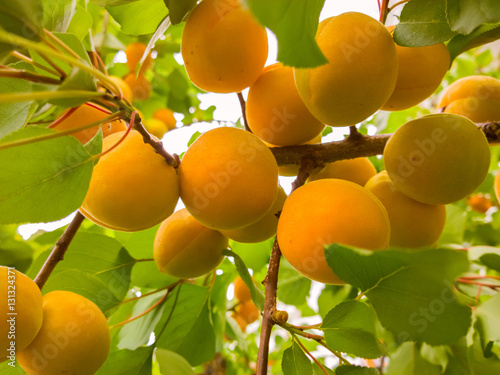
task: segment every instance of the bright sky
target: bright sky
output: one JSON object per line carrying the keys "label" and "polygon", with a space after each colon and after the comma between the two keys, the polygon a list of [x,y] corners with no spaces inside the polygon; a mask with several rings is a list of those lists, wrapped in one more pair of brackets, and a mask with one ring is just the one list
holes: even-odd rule
{"label": "bright sky", "polygon": [[[208,93],[199,95],[201,102],[200,109],[205,109],[213,105],[217,108],[214,112],[214,119],[224,121],[236,122],[241,116],[241,108],[236,94],[220,94]],[[350,11],[356,11],[364,13],[378,19],[379,13],[377,0],[360,0],[350,1],[326,0],[325,5],[320,16],[320,20]],[[163,139],[165,149],[170,153],[175,153],[179,154],[185,151],[187,143],[195,131],[205,132],[218,126],[217,124],[200,123],[168,132]],[[25,238],[27,238],[40,229],[49,231],[68,224],[72,219],[74,214],[58,222],[41,224],[29,224],[23,225],[18,228],[19,233]],[[277,42],[273,33],[268,31],[269,43],[269,55],[266,65],[272,64],[276,62],[277,50]],[[344,134],[348,133],[348,128],[340,128],[322,139],[324,141],[342,140]],[[285,190],[289,193],[293,177],[280,177],[280,182]],[[182,58],[179,53],[175,57],[178,62],[182,63]],[[183,115],[176,114],[178,120],[182,119]],[[248,89],[242,91],[245,99]],[[183,206],[181,201],[180,201],[177,209]]]}

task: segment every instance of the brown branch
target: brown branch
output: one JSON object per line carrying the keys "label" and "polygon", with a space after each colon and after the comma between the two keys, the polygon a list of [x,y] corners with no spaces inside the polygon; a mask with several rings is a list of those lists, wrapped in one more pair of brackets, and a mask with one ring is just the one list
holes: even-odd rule
{"label": "brown branch", "polygon": [[[263,283],[265,287],[265,300],[260,337],[259,351],[258,353],[256,375],[267,375],[269,348],[269,343],[272,329],[275,323],[273,315],[276,310],[277,289],[279,268],[281,257],[281,251],[276,237],[272,250],[267,274]],[[310,158],[305,158],[301,160],[301,166],[297,177],[292,186],[292,192],[304,184],[310,173],[316,165]]]}
{"label": "brown branch", "polygon": [[0,77],[17,78],[33,82],[58,85],[62,83],[61,80],[31,72],[23,70],[7,69],[0,69]]}
{"label": "brown branch", "polygon": [[245,130],[252,132],[249,126],[246,113],[246,103],[241,92],[238,92],[237,94],[240,104],[242,112],[243,121],[244,121]]}
{"label": "brown branch", "polygon": [[57,242],[54,248],[37,275],[34,280],[40,289],[42,289],[49,277],[52,272],[60,261],[63,260],[65,252],[66,252],[71,242],[78,230],[80,226],[85,218],[78,210],[75,216],[72,221],[66,229],[63,234]]}
{"label": "brown branch", "polygon": [[380,15],[380,22],[385,25],[386,20],[389,13],[388,8],[389,10],[389,0],[382,0],[381,10]]}

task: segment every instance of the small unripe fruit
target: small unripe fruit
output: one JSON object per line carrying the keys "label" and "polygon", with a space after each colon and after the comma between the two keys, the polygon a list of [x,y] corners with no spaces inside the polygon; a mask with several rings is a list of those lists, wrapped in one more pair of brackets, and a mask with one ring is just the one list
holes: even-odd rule
{"label": "small unripe fruit", "polygon": [[430,205],[418,202],[408,197],[396,189],[385,170],[370,179],[366,184],[365,188],[376,196],[384,206],[386,208],[391,226],[391,236],[389,245],[396,247],[415,248],[434,245],[440,237],[446,221],[446,209],[444,205]]}
{"label": "small unripe fruit", "polygon": [[349,245],[371,250],[383,249],[388,246],[390,235],[390,225],[387,213],[380,201],[371,193],[359,185],[349,181],[334,179],[324,179],[311,182],[297,189],[287,198],[280,217],[277,234],[278,242],[283,255],[296,270],[310,279],[329,284],[343,283],[333,272],[326,260],[323,246],[335,243]]}
{"label": "small unripe fruit", "polygon": [[181,209],[165,220],[159,228],[155,238],[154,249],[154,259],[160,271],[169,275],[180,278],[194,278],[202,276],[215,269],[223,259],[222,250],[226,249],[228,244],[227,238],[217,231],[207,228],[200,223],[184,209]]}
{"label": "small unripe fruit", "polygon": [[308,181],[313,181],[328,178],[335,178],[350,181],[358,184],[364,186],[371,177],[375,176],[377,172],[375,168],[368,158],[361,157],[363,158],[358,158],[336,161],[337,162],[328,163],[319,171],[311,173]]}
{"label": "small unripe fruit", "polygon": [[[34,340],[42,325],[43,316],[42,295],[39,288],[34,281],[25,275],[8,267],[0,266],[0,311],[0,315],[2,319],[0,326],[0,363],[8,356],[14,356],[29,345]],[[16,344],[12,346],[11,342]]]}
{"label": "small unripe fruit", "polygon": [[[155,152],[149,144],[144,143],[143,139],[139,132],[132,130],[119,146],[102,156],[94,168],[89,188],[80,210],[87,218],[101,226],[115,230],[128,231],[136,231],[146,229],[158,224],[173,213],[179,197],[178,177],[174,168],[167,164],[164,158]],[[116,144],[123,136],[123,132],[114,134],[106,138],[103,143],[103,150],[107,150]]]}
{"label": "small unripe fruit", "polygon": [[181,51],[187,73],[193,84],[205,91],[221,93],[239,92],[248,87],[255,81],[263,69],[268,53],[267,35],[265,30],[254,18],[249,10],[242,7],[240,0],[204,0],[195,7],[186,22],[182,37]]}
{"label": "small unripe fruit", "polygon": [[186,151],[179,169],[180,187],[181,197],[188,211],[203,224],[210,228],[220,230],[232,230],[251,225],[261,218],[269,211],[275,200],[278,187],[278,168],[276,160],[271,152],[259,138],[253,134],[237,128],[222,127],[211,130],[200,136]]}
{"label": "small unripe fruit", "polygon": [[483,132],[473,123],[465,117],[452,114],[436,114],[425,116],[408,122],[395,131],[387,143],[384,150],[384,159],[387,172],[397,189],[409,197],[422,203],[433,204],[448,204],[464,198],[473,192],[482,183],[489,169],[490,157],[489,145]]}

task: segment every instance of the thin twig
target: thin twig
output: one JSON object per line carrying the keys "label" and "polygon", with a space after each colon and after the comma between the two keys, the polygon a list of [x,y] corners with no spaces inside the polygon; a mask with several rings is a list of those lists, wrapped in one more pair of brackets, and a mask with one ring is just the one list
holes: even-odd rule
{"label": "thin twig", "polygon": [[38,50],[39,55],[55,70],[57,71],[59,76],[63,78],[65,78],[67,75],[65,71],[61,68],[54,62],[45,54],[39,51]]}
{"label": "thin twig", "polygon": [[81,59],[81,57],[68,46],[62,41],[53,34],[53,33],[46,29],[44,29],[45,34],[54,42],[71,56],[76,59]]}
{"label": "thin twig", "polygon": [[45,71],[53,75],[62,77],[58,74],[60,73],[47,67],[35,61],[29,57],[24,55],[17,51],[11,51],[11,55],[16,58]]}
{"label": "thin twig", "polygon": [[394,4],[388,8],[388,14],[398,6],[404,4],[408,2],[410,0],[403,0],[401,1],[400,1]]}
{"label": "thin twig", "polygon": [[63,82],[59,79],[54,78],[42,75],[32,72],[24,70],[8,69],[0,69],[0,77],[17,78],[33,82],[58,85]]}
{"label": "thin twig", "polygon": [[243,122],[244,122],[245,130],[252,132],[249,126],[247,118],[246,109],[246,103],[241,92],[238,92],[237,94],[240,104],[242,112]]}
{"label": "thin twig", "polygon": [[65,254],[71,242],[85,218],[78,210],[75,216],[60,238],[39,272],[35,278],[34,281],[41,290],[52,272],[60,261],[63,260]]}
{"label": "thin twig", "polygon": [[295,340],[305,353],[318,365],[324,374],[328,375],[328,373],[322,364],[313,356],[301,342],[298,338],[294,336],[294,338]]}
{"label": "thin twig", "polygon": [[388,14],[389,0],[382,0],[382,3],[380,15],[380,22],[385,25],[385,24]]}

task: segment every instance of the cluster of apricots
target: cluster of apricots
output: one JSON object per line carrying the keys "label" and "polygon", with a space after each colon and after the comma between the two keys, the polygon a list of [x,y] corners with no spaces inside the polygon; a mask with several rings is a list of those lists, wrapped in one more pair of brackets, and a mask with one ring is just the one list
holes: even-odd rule
{"label": "cluster of apricots", "polygon": [[124,77],[124,80],[131,90],[133,99],[136,100],[145,100],[150,97],[152,89],[151,84],[144,74],[152,65],[152,59],[151,54],[148,54],[137,72],[137,68],[146,50],[147,46],[139,42],[135,42],[127,46],[125,52],[127,59],[127,64],[130,72]]}
{"label": "cluster of apricots", "polygon": [[12,296],[0,302],[0,315],[10,318],[10,323],[0,325],[0,348],[2,352],[0,363],[15,356],[21,368],[29,375],[79,374],[92,375],[100,368],[107,358],[110,347],[110,334],[106,317],[94,303],[81,295],[66,291],[53,291],[42,296],[39,288],[29,277],[17,271],[4,267],[0,267],[0,291],[5,296]]}

